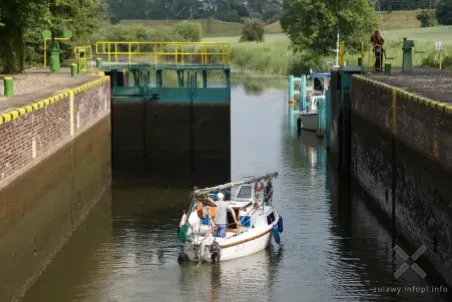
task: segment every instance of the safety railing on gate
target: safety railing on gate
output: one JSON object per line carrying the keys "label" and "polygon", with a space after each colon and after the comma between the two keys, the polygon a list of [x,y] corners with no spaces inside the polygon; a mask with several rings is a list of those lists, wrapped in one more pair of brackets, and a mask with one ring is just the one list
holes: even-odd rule
{"label": "safety railing on gate", "polygon": [[90,46],[78,46],[74,48],[75,58],[75,62],[77,65],[79,74],[80,73],[86,73],[89,69],[90,65],[94,64],[93,63],[92,47]]}
{"label": "safety railing on gate", "polygon": [[128,42],[106,41],[98,41],[96,44],[96,56],[102,56],[103,61],[112,64],[125,63],[129,64],[136,63],[169,64],[209,64],[230,65],[230,58],[231,50],[230,43],[214,42]]}

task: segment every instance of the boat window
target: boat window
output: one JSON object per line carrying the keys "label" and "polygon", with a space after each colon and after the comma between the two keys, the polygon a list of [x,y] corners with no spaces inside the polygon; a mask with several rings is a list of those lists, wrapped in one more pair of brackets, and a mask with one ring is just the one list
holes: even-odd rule
{"label": "boat window", "polygon": [[324,90],[324,87],[322,79],[318,78],[314,78],[314,88],[312,89],[322,91]]}
{"label": "boat window", "polygon": [[272,213],[270,213],[267,217],[267,221],[269,225],[275,221],[275,216],[273,211]]}
{"label": "boat window", "polygon": [[239,198],[248,199],[252,197],[252,193],[251,186],[241,186],[241,187],[238,193],[236,198]]}

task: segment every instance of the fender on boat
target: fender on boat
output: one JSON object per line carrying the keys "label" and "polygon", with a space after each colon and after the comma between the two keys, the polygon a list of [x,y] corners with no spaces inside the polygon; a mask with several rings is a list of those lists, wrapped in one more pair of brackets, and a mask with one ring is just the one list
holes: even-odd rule
{"label": "fender on boat", "polygon": [[179,227],[180,227],[185,224],[185,223],[187,219],[187,215],[188,214],[184,213],[181,218],[180,222],[179,223]]}
{"label": "fender on boat", "polygon": [[278,227],[278,231],[281,233],[282,233],[284,228],[283,227],[283,220],[282,216],[279,216],[278,225],[277,223]]}
{"label": "fender on boat", "polygon": [[276,243],[280,244],[281,241],[280,236],[277,225],[274,225],[272,229],[274,240],[275,238]]}

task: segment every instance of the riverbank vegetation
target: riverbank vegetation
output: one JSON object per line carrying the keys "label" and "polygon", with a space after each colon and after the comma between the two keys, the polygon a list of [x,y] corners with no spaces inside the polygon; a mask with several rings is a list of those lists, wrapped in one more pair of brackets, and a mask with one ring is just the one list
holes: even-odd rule
{"label": "riverbank vegetation", "polygon": [[[354,0],[340,1],[340,5],[334,9],[326,5],[328,1],[298,0],[266,0],[263,6],[260,0],[243,2],[239,0],[213,0],[215,7],[192,7],[193,0],[174,0],[174,5],[185,6],[178,14],[167,6],[145,6],[152,1],[142,0],[121,1],[111,0],[95,0],[83,5],[81,0],[75,1],[62,0],[22,1],[4,0],[0,6],[0,71],[9,73],[22,71],[24,67],[43,66],[43,45],[42,30],[55,28],[58,37],[65,29],[73,32],[72,39],[60,43],[63,63],[68,64],[73,57],[73,47],[77,45],[94,45],[98,40],[122,41],[202,41],[230,42],[232,47],[231,60],[235,70],[248,70],[258,74],[276,75],[299,74],[310,69],[326,70],[335,60],[336,29],[341,28],[341,40],[345,40],[347,51],[345,58],[348,65],[357,65],[360,41],[368,42],[374,28],[379,27],[385,39],[389,60],[395,66],[401,66],[401,45],[403,37],[415,40],[414,65],[438,66],[438,62],[433,41],[443,40],[446,46],[446,54],[451,53],[450,26],[430,26],[436,23],[431,21],[432,11],[405,10],[399,11],[389,10],[380,14],[364,0]],[[435,15],[441,18],[437,23],[448,25],[447,15],[436,9]],[[441,10],[447,9],[452,0],[442,0]],[[443,66],[448,67],[452,59],[445,57]],[[245,30],[246,23],[251,24],[252,32]],[[371,64],[366,53],[365,64]],[[315,14],[316,18],[307,18]],[[412,7],[426,9],[429,7]],[[253,23],[249,20],[260,20]]]}

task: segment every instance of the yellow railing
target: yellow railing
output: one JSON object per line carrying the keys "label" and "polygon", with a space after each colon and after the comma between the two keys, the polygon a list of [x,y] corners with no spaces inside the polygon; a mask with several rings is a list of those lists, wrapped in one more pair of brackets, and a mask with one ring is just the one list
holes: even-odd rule
{"label": "yellow railing", "polygon": [[75,61],[77,64],[79,73],[86,73],[88,70],[89,64],[92,64],[93,62],[92,47],[90,46],[78,46],[74,48],[75,57]]}
{"label": "yellow railing", "polygon": [[165,63],[180,64],[194,63],[201,64],[213,64],[230,65],[230,58],[231,50],[230,43],[212,42],[127,42],[105,41],[98,41],[96,44],[96,55],[105,57],[103,59],[109,63],[127,62],[128,64],[145,62],[148,63],[161,64]]}

